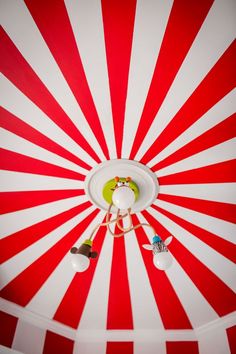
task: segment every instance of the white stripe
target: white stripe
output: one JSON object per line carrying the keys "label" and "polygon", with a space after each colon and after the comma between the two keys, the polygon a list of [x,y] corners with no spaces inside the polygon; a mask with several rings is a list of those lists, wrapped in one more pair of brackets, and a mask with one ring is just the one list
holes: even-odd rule
{"label": "white stripe", "polygon": [[236,28],[234,15],[235,11],[235,4],[233,0],[216,0],[213,4],[183,63],[153,123],[150,128],[136,157],[138,161],[144,154],[187,100],[221,56],[235,38],[235,32]]}
{"label": "white stripe", "polygon": [[156,200],[155,205],[156,205],[192,223],[224,239],[235,244],[236,242],[235,237],[236,231],[236,227],[234,224],[199,212],[191,210],[190,209],[175,205],[171,203],[160,200]]}
{"label": "white stripe", "polygon": [[179,172],[192,170],[193,169],[202,167],[222,162],[236,158],[236,139],[234,138],[227,141],[189,157],[164,168],[160,170],[156,173],[158,177],[169,175]]}
{"label": "white stripe", "polygon": [[194,329],[195,328],[218,318],[217,314],[211,306],[209,302],[206,300],[197,287],[190,278],[173,256],[173,264],[166,272],[167,275],[183,307]]}
{"label": "white stripe", "polygon": [[227,336],[226,331],[220,328],[217,328],[212,331],[209,331],[206,333],[198,336],[198,338],[199,354],[208,354],[212,353],[217,354],[230,354],[231,352],[230,350]]}
{"label": "white stripe", "polygon": [[21,352],[20,352],[4,346],[2,345],[0,345],[0,353],[3,354],[25,354]]}
{"label": "white stripe", "polygon": [[186,248],[215,274],[229,287],[234,291],[236,290],[235,264],[231,261],[226,258],[192,234],[162,214],[152,209],[150,212],[163,226],[167,228],[174,237],[183,244]]}
{"label": "white stripe", "polygon": [[13,348],[20,351],[25,354],[42,354],[44,346],[46,331],[42,329],[20,319],[19,319],[17,323],[16,329],[13,342],[12,344],[12,348]]}
{"label": "white stripe", "polygon": [[[164,329],[163,325],[157,305],[154,298],[150,283],[135,234],[132,230],[125,238],[125,248],[127,264],[127,268],[129,281],[130,293],[132,306],[132,310],[134,325],[134,330],[139,329]],[[124,227],[128,227],[126,219],[124,220]],[[145,289],[145,296],[143,296],[143,289]],[[149,256],[152,257],[151,251]]]}
{"label": "white stripe", "polygon": [[226,203],[236,204],[236,183],[211,183],[207,184],[190,184],[168,185],[160,185],[160,193],[172,195],[179,196],[194,198],[206,200],[219,202]]}
{"label": "white stripe", "polygon": [[29,266],[45,253],[58,242],[80,222],[96,208],[91,207],[60,226],[36,242],[5,262],[1,267],[2,274],[1,279],[1,283],[0,287],[2,288],[6,285]]}
{"label": "white stripe", "polygon": [[55,60],[41,35],[41,34],[24,2],[20,0],[10,1],[5,0],[4,2],[3,11],[1,12],[0,19],[3,27],[26,60],[48,89],[66,113],[81,132],[93,148],[103,159],[104,156],[102,151],[77,102],[68,85]]}
{"label": "white stripe", "polygon": [[209,332],[209,331],[213,331],[220,328],[223,330],[225,330],[235,325],[236,323],[236,311],[234,311],[230,313],[218,318],[217,320],[211,321],[195,329],[195,332],[198,337]]}
{"label": "white stripe", "polygon": [[151,343],[147,341],[144,342],[134,342],[134,354],[166,354],[166,342],[162,341],[154,343],[152,341]]}
{"label": "white stripe", "polygon": [[65,3],[69,15],[75,38],[90,89],[98,114],[109,150],[110,158],[117,158],[116,152],[114,130],[111,106],[108,76],[106,58],[103,23],[100,1],[91,1],[81,0],[77,1],[73,0],[66,0]]}
{"label": "white stripe", "polygon": [[87,196],[81,196],[70,198],[48,203],[30,208],[10,213],[4,214],[0,216],[0,222],[1,226],[0,233],[0,238],[2,238],[30,226],[56,215],[60,213],[70,209],[82,203],[87,201]]}
{"label": "white stripe", "polygon": [[19,90],[4,76],[0,73],[1,100],[1,103],[3,107],[29,125],[38,131],[54,141],[69,151],[73,154],[78,156],[92,166],[97,163],[90,157],[90,155],[86,152],[60,128],[37,106],[31,101]]}
{"label": "white stripe", "polygon": [[75,273],[72,268],[70,255],[68,252],[43,285],[28,304],[26,307],[31,311],[32,311],[48,318],[53,318],[54,315],[60,304],[60,303],[72,280],[75,275]]}
{"label": "white stripe", "polygon": [[[104,330],[106,329],[107,319],[108,300],[110,280],[111,264],[112,259],[113,241],[113,237],[107,232],[103,245],[101,252],[97,261],[97,265],[94,276],[87,299],[81,319],[80,323],[78,328],[77,337],[78,342],[80,342],[83,330],[88,330],[90,331],[95,329]],[[94,249],[96,249],[96,237],[94,243]],[[97,295],[99,290],[99,296]]]}
{"label": "white stripe", "polygon": [[227,95],[223,99],[218,102],[211,108],[198,120],[191,126],[181,134],[171,143],[149,162],[149,165],[152,166],[164,159],[182,147],[201,135],[218,124],[220,123],[228,117],[235,113],[236,109],[236,90],[234,89]]}
{"label": "white stripe", "polygon": [[[52,319],[59,306],[65,293],[67,290],[75,274],[71,264],[71,254],[67,253],[55,270],[46,281],[37,293],[29,303],[26,307],[31,311],[36,312],[41,314],[39,315],[45,316]],[[99,213],[79,238],[79,240],[74,244],[78,247],[86,239],[87,239],[96,225],[101,222],[104,216],[103,213]]]}
{"label": "white stripe", "polygon": [[67,160],[27,140],[0,127],[0,134],[1,148],[8,150],[43,161],[64,168],[77,172],[83,175],[87,175],[88,171],[78,166],[78,165]]}
{"label": "white stripe", "polygon": [[125,159],[129,157],[132,146],[145,102],[154,71],[157,59],[171,9],[173,1],[172,0],[160,1],[162,0],[152,1],[139,0],[137,1],[135,21],[130,66],[125,116],[124,127],[124,131],[122,151],[122,155]]}
{"label": "white stripe", "polygon": [[50,176],[44,176],[42,175],[10,171],[0,170],[1,183],[0,188],[0,192],[19,191],[25,191],[48,190],[56,190],[79,189],[83,189],[84,185],[83,181],[74,180],[70,179]]}

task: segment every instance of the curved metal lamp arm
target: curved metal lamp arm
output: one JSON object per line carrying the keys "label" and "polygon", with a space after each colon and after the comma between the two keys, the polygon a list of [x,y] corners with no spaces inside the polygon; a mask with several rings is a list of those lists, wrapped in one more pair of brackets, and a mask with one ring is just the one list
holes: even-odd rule
{"label": "curved metal lamp arm", "polygon": [[116,224],[119,229],[123,232],[124,232],[128,231],[127,232],[131,230],[133,226],[131,214],[131,210],[129,207],[128,212],[129,222],[129,226],[125,228],[124,228],[120,225],[120,221],[119,216],[120,216],[119,212],[120,214],[120,209],[118,209],[117,214],[117,222]]}
{"label": "curved metal lamp arm", "polygon": [[[112,203],[109,207],[108,211],[106,215],[106,222],[98,224],[94,229],[91,234],[89,238],[91,241],[94,234],[97,230],[99,227],[103,226],[107,226],[107,227],[112,223],[114,223],[126,217],[127,215],[128,217],[128,213],[127,213],[123,215],[119,215],[119,217],[115,219],[111,220],[110,220],[109,216],[111,207],[112,207]],[[110,232],[110,229],[109,230]]]}
{"label": "curved metal lamp arm", "polygon": [[[110,211],[113,204],[110,204],[106,216],[106,222],[98,224],[94,229],[91,234],[89,238],[91,241],[93,237],[98,228],[105,225],[113,237],[119,237],[123,236],[127,233],[136,229],[142,226],[146,226],[151,228],[153,231],[155,237],[156,233],[154,227],[147,223],[140,223],[134,226],[132,222],[131,211],[131,209],[128,209],[128,213],[124,214],[125,215],[120,215],[120,211],[118,208],[117,216],[114,220],[110,220]],[[127,228],[123,228],[120,224],[120,220],[121,220],[128,216],[129,218],[130,224]],[[111,229],[109,224],[116,223],[117,227],[123,232],[120,233],[114,233]]]}

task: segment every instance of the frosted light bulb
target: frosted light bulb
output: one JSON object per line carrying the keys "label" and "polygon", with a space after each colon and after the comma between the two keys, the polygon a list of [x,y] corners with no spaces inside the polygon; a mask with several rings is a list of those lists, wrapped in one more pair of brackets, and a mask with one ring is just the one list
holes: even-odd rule
{"label": "frosted light bulb", "polygon": [[115,190],[113,193],[112,198],[113,204],[119,209],[128,209],[134,204],[135,200],[135,195],[133,191],[130,187],[123,186],[116,189]]}
{"label": "frosted light bulb", "polygon": [[171,266],[172,262],[172,257],[169,252],[162,252],[155,254],[153,260],[155,267],[161,270],[166,270]]}
{"label": "frosted light bulb", "polygon": [[87,270],[90,264],[90,262],[89,258],[81,254],[73,254],[71,258],[71,261],[73,269],[77,272],[83,272]]}

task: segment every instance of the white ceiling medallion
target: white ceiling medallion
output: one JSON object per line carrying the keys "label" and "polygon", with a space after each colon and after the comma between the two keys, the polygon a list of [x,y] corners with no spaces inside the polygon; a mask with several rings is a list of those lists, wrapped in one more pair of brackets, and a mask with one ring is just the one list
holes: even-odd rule
{"label": "white ceiling medallion", "polygon": [[[152,204],[156,200],[159,190],[159,186],[157,178],[154,172],[153,172],[146,166],[136,161],[125,159],[116,159],[105,161],[93,168],[87,175],[85,181],[85,192],[91,202],[99,208],[108,211],[109,204],[103,199],[103,188],[106,182],[117,176],[122,177],[131,177],[132,179],[137,185],[139,189],[139,195],[132,207],[132,211],[135,213],[144,210]],[[114,213],[118,210],[113,206],[110,211]]]}

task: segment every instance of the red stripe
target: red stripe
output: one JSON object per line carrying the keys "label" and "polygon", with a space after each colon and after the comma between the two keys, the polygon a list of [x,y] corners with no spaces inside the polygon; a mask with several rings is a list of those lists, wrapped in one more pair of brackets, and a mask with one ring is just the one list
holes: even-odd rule
{"label": "red stripe", "polygon": [[38,223],[10,235],[0,240],[0,247],[1,251],[0,256],[0,264],[6,261],[15,255],[39,240],[58,227],[80,213],[92,205],[89,201],[75,207]]}
{"label": "red stripe", "polygon": [[17,324],[18,320],[16,317],[2,311],[0,311],[0,321],[1,325],[0,336],[0,344],[7,347],[11,348],[13,341]]}
{"label": "red stripe", "polygon": [[133,342],[107,342],[106,353],[107,354],[132,354],[134,353]]}
{"label": "red stripe", "polygon": [[84,190],[74,189],[76,190],[51,190],[30,191],[16,192],[0,192],[0,214],[4,214],[6,213],[13,212],[24,209],[59,200],[79,196],[84,194]]}
{"label": "red stripe", "polygon": [[152,207],[156,210],[160,212],[179,225],[183,228],[214,249],[225,257],[232,261],[236,263],[236,246],[232,243],[226,240],[225,240],[217,235],[212,233],[181,218],[168,211],[165,210],[153,204]]}
{"label": "red stripe", "polygon": [[77,172],[46,162],[15,152],[4,149],[0,149],[0,168],[4,170],[20,172],[35,174],[50,176],[65,178],[84,181],[85,176]]}
{"label": "red stripe", "polygon": [[3,288],[0,293],[0,296],[21,306],[26,306],[28,303],[39,290],[44,283],[69,251],[74,244],[99,212],[98,208],[89,215],[52,247],[47,251]]}
{"label": "red stripe", "polygon": [[46,136],[39,132],[23,121],[6,110],[0,106],[0,126],[5,129],[41,147],[75,163],[80,166],[86,169],[90,170],[92,168],[88,164],[80,159]]}
{"label": "red stripe", "polygon": [[124,122],[125,106],[127,93],[128,79],[133,33],[136,5],[136,0],[123,1],[115,0],[112,1],[108,0],[102,0],[102,8],[106,51],[110,88],[111,101],[115,133],[117,156],[121,159],[121,150],[122,146]]}
{"label": "red stripe", "polygon": [[232,354],[236,354],[236,326],[233,326],[229,328],[228,327],[226,331],[228,339],[230,349],[231,353]]}
{"label": "red stripe", "polygon": [[[99,163],[100,159],[83,136],[58,103],[27,62],[4,31],[0,29],[0,43],[2,44],[0,48],[2,54],[0,57],[0,67],[4,75],[23,93],[33,102],[56,124],[70,137]],[[49,23],[53,22],[50,19]],[[72,71],[72,74],[74,71],[74,67]],[[55,14],[54,16],[51,18],[55,18]]]}
{"label": "red stripe", "polygon": [[109,159],[109,154],[108,150],[101,125],[93,100],[87,81],[86,77],[72,29],[65,5],[63,0],[40,1],[36,0],[24,0],[27,6],[51,52],[58,64],[80,107],[103,151],[107,159]]}
{"label": "red stripe", "polygon": [[213,183],[221,183],[236,182],[236,173],[235,175],[236,167],[236,160],[230,160],[211,165],[185,171],[161,177],[157,177],[160,185],[190,184]]}
{"label": "red stripe", "polygon": [[152,167],[152,171],[157,171],[176,162],[184,159],[195,154],[212,147],[216,145],[233,138],[236,136],[236,114],[234,114],[200,136],[193,140],[158,163]]}
{"label": "red stripe", "polygon": [[[148,94],[142,114],[130,156],[130,159],[134,159],[137,152],[155,117],[178,71],[202,24],[213,2],[212,0],[190,1],[176,0],[173,4],[169,19],[155,68]],[[177,46],[176,38],[178,38],[178,44]]]}
{"label": "red stripe", "polygon": [[[141,159],[142,163],[146,164],[159,153],[175,139],[199,119],[213,106],[235,87],[235,48],[236,40],[229,47],[199,85],[163,131],[157,138],[150,148]],[[224,74],[222,79],[222,73]]]}
{"label": "red stripe", "polygon": [[[179,262],[181,266],[196,286],[216,312],[219,316],[223,316],[236,310],[236,297],[234,292],[224,283],[206,266],[199,260],[185,247],[175,238],[174,238],[172,242],[168,247],[175,258]],[[161,226],[163,234],[166,238],[171,233],[162,226]],[[152,224],[155,228],[155,222],[160,228],[160,225],[153,217]]]}
{"label": "red stripe", "polygon": [[[127,268],[124,237],[114,238],[112,262],[110,281],[109,298],[108,303],[107,326],[107,330],[122,329],[133,329],[133,322],[132,309]],[[115,231],[116,233],[120,233],[120,231],[116,226]]]}
{"label": "red stripe", "polygon": [[[153,257],[151,253],[146,251],[142,246],[144,244],[149,244],[150,242],[148,238],[145,233],[144,229],[140,228],[135,230],[137,238],[142,255],[146,268],[156,303],[165,329],[191,329],[192,327],[188,317],[172,285],[165,272],[159,270],[154,266],[153,261]],[[166,236],[166,230],[146,211],[141,212],[148,222],[155,228],[157,232],[161,237]],[[138,224],[140,222],[135,214],[133,217],[134,224]],[[168,236],[170,235],[168,232]]]}
{"label": "red stripe", "polygon": [[196,341],[184,341],[168,342],[167,340],[166,345],[166,354],[199,354],[198,342]]}
{"label": "red stripe", "polygon": [[236,205],[232,204],[213,201],[199,199],[179,196],[164,194],[159,194],[158,199],[190,209],[208,215],[224,220],[229,222],[236,223]]}
{"label": "red stripe", "polygon": [[[77,328],[79,324],[84,308],[89,292],[93,279],[98,260],[91,259],[89,268],[86,272],[82,273],[76,273],[61,302],[54,316],[54,320],[58,321],[73,328]],[[99,254],[102,248],[106,232],[106,228],[100,228],[97,233],[94,243],[94,248]]]}
{"label": "red stripe", "polygon": [[61,353],[66,354],[73,354],[74,341],[70,339],[53,332],[49,331],[46,331],[45,341],[44,343],[43,354]]}

